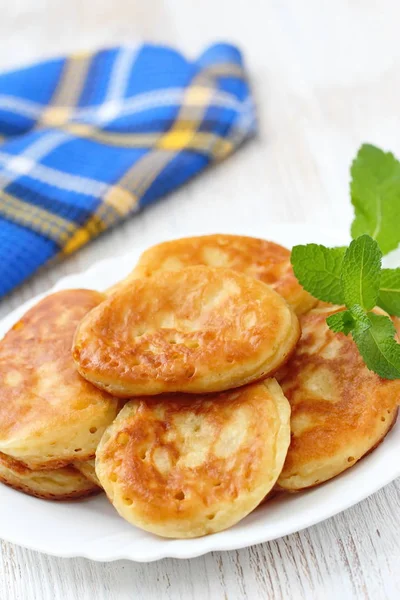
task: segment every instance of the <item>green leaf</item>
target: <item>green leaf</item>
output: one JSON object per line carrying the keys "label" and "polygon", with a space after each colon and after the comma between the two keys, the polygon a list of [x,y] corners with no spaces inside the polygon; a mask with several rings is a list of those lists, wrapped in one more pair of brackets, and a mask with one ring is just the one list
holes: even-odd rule
{"label": "green leaf", "polygon": [[378,245],[369,235],[363,235],[352,241],[345,254],[342,267],[342,287],[345,303],[349,307],[356,304],[361,306],[365,310],[370,310],[376,305],[379,293],[380,275],[382,254]]}
{"label": "green leaf", "polygon": [[400,242],[400,162],[390,153],[386,153],[374,146],[365,144],[360,149],[351,167],[351,200],[355,210],[355,218],[352,224],[351,233],[354,238],[366,233],[378,242],[384,255],[397,248]]}
{"label": "green leaf", "polygon": [[354,320],[354,323],[357,330],[359,332],[365,331],[371,327],[371,324],[367,314],[363,308],[357,304],[350,307],[350,312]]}
{"label": "green leaf", "polygon": [[318,299],[335,304],[344,304],[344,299],[341,288],[341,271],[344,254],[346,249],[342,247],[328,248],[322,245],[312,244],[294,246],[291,255],[291,262],[296,276],[302,286],[310,293]]}
{"label": "green leaf", "polygon": [[350,333],[354,326],[354,320],[352,315],[350,311],[346,310],[347,311],[341,311],[332,315],[327,318],[327,323],[329,327],[333,332],[337,333],[341,332],[347,335]]}
{"label": "green leaf", "polygon": [[391,315],[400,316],[400,268],[395,269],[384,269],[381,271],[380,288],[378,300],[378,305]]}
{"label": "green leaf", "polygon": [[363,325],[359,328],[357,320],[355,327],[352,331],[352,336],[368,368],[378,374],[380,377],[388,379],[400,379],[400,345],[394,340],[395,328],[392,321],[386,316],[370,313],[366,316],[371,326],[366,329]]}

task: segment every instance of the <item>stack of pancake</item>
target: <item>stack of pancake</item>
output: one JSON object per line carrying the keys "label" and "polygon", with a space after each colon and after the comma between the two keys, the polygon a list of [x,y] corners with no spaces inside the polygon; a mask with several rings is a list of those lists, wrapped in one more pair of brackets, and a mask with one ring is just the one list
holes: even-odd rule
{"label": "stack of pancake", "polygon": [[87,290],[69,290],[46,297],[20,320],[0,343],[0,480],[27,493],[51,499],[77,498],[103,490],[120,515],[135,526],[166,537],[195,537],[219,531],[237,523],[277,490],[293,492],[322,483],[348,469],[380,442],[395,422],[400,394],[400,381],[385,381],[366,368],[351,338],[328,330],[325,318],[342,308],[316,302],[297,282],[290,264],[290,252],[277,244],[253,238],[225,234],[182,239],[157,245],[143,253],[131,275],[103,294]]}
{"label": "stack of pancake", "polygon": [[88,477],[89,461],[94,459],[96,448],[105,430],[114,420],[120,407],[120,401],[87,382],[77,373],[71,354],[71,346],[76,327],[85,315],[105,298],[98,292],[86,290],[69,290],[48,296],[24,315],[3,338],[0,347],[0,480],[20,490],[37,497],[58,500],[82,497],[101,491],[94,472]]}

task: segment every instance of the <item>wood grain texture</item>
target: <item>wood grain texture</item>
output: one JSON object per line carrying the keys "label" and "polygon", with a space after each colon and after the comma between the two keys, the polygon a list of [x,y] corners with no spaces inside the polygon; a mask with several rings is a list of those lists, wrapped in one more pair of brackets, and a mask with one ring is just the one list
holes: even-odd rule
{"label": "wood grain texture", "polygon": [[[62,275],[84,269],[100,258],[124,252],[128,245],[144,245],[171,235],[181,235],[204,228],[226,231],[240,227],[250,230],[255,223],[265,222],[328,223],[348,228],[352,214],[348,199],[348,165],[361,141],[370,141],[400,154],[400,45],[398,41],[399,3],[395,0],[304,0],[204,0],[195,3],[182,0],[67,0],[3,0],[0,24],[0,67],[4,68],[71,50],[132,41],[138,38],[174,43],[193,55],[214,39],[227,39],[240,44],[245,54],[257,103],[260,123],[260,135],[230,159],[62,263],[44,271],[0,303],[0,317],[30,297],[51,287]],[[398,480],[359,505],[319,525],[277,541],[236,552],[215,553],[189,561],[166,560],[146,565],[121,561],[104,565],[81,559],[57,559],[2,542],[0,565],[0,598],[8,600],[48,600],[200,599],[368,599],[375,600],[400,598],[400,484]]]}

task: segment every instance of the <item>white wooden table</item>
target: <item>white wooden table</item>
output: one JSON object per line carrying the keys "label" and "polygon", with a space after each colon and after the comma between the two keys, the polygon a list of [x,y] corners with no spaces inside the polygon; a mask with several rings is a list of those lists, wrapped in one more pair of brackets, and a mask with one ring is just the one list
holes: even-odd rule
{"label": "white wooden table", "polygon": [[[397,0],[280,0],[164,0],[15,0],[2,3],[0,24],[0,67],[9,67],[45,56],[74,49],[132,41],[138,38],[174,43],[193,55],[209,42],[222,38],[238,43],[244,49],[259,109],[260,135],[236,155],[116,230],[102,237],[61,265],[45,271],[0,303],[0,317],[32,295],[48,289],[61,275],[83,269],[104,256],[123,252],[129,244],[141,245],[168,236],[185,234],[189,229],[212,223],[215,229],[242,226],[251,231],[252,224],[266,222],[327,223],[347,229],[352,215],[348,197],[348,166],[360,143],[368,140],[400,154],[400,50],[399,31],[400,6]],[[0,599],[5,600],[34,600],[217,599],[367,599],[375,600],[400,598],[400,481],[396,481],[363,503],[315,527],[280,540],[236,552],[216,553],[189,561],[166,560],[146,565],[122,561],[104,565],[81,559],[57,559],[1,542],[0,575]]]}

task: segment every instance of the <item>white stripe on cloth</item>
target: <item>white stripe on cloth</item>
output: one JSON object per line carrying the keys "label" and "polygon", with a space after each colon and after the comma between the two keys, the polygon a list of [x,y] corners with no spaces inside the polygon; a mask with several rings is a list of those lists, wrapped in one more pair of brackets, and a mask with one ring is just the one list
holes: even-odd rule
{"label": "white stripe on cloth", "polygon": [[[184,97],[187,92],[187,88],[173,88],[169,90],[159,90],[145,93],[132,97],[124,99],[121,103],[117,115],[119,117],[132,116],[141,112],[154,109],[161,108],[165,106],[169,107],[174,106],[179,107],[183,104]],[[232,94],[216,89],[208,106],[209,107],[220,107],[230,109],[235,111],[241,113],[243,109],[243,102],[238,101]],[[74,119],[88,121],[95,124],[97,121],[97,116],[99,109],[96,110],[92,107],[84,109],[80,109],[74,113]],[[105,110],[107,109],[107,102],[103,105]]]}
{"label": "white stripe on cloth", "polygon": [[28,100],[9,95],[1,94],[0,97],[0,110],[3,110],[22,115],[30,118],[35,119],[42,113],[46,105],[42,105]]}
{"label": "white stripe on cloth", "polygon": [[134,47],[127,47],[120,50],[110,77],[109,84],[106,96],[106,101],[123,99],[125,95],[127,85],[131,71],[137,55],[140,50],[141,46]]}
{"label": "white stripe on cloth", "polygon": [[252,98],[248,97],[242,106],[242,110],[238,118],[234,124],[229,134],[229,139],[233,145],[237,146],[248,137],[255,132],[256,128],[255,106]]}
{"label": "white stripe on cloth", "polygon": [[[134,61],[141,46],[137,46],[136,48],[132,47],[124,48],[120,50],[116,59],[111,73],[108,87],[104,102],[101,105],[96,112],[96,124],[100,125],[105,124],[113,120],[120,114],[121,104],[124,98],[129,77]],[[74,119],[80,119],[75,114]]]}
{"label": "white stripe on cloth", "polygon": [[37,161],[41,160],[53,150],[61,146],[65,142],[72,138],[69,133],[55,129],[51,129],[46,132],[42,132],[40,136],[22,152],[19,156],[25,156]]}
{"label": "white stripe on cloth", "polygon": [[[42,135],[31,144],[24,149],[25,150],[17,155],[8,154],[3,152],[0,160],[3,164],[3,169],[0,170],[0,187],[4,189],[8,185],[17,179],[21,175],[31,173],[33,169],[37,166],[37,162],[41,160],[56,148],[60,146],[71,137],[68,133],[56,130],[50,130]],[[5,146],[0,146],[0,150],[4,147]]]}
{"label": "white stripe on cloth", "polygon": [[101,197],[109,190],[110,186],[104,182],[94,179],[66,173],[59,170],[38,163],[53,150],[61,146],[61,144],[71,139],[70,135],[61,131],[51,130],[45,134],[29,146],[20,154],[16,156],[2,152],[0,146],[0,163],[3,167],[0,171],[0,186],[4,188],[22,175],[28,175],[33,179],[60,189],[74,192],[90,196]]}
{"label": "white stripe on cloth", "polygon": [[[0,186],[4,188],[22,175],[29,174],[33,179],[64,190],[100,198],[106,194],[110,188],[108,184],[99,180],[66,173],[50,167],[38,164],[45,156],[71,138],[71,134],[58,130],[52,130],[45,133],[17,156],[0,151],[0,163],[3,167],[0,171]],[[119,108],[118,115],[123,116],[134,114],[162,106],[181,106],[187,88],[174,88],[168,91],[162,90],[142,94],[124,100]],[[254,129],[254,108],[252,99],[248,98],[245,102],[239,102],[230,94],[215,89],[209,106],[218,106],[230,108],[239,112],[238,119],[233,128],[229,137],[232,142],[238,144],[248,135],[249,129]],[[125,50],[116,69],[114,80],[109,92],[112,97],[119,93],[123,93],[129,71],[128,59],[132,62],[134,58],[134,50],[130,48],[130,53]],[[92,123],[103,122],[98,107],[91,107],[72,111],[76,118],[91,117]],[[12,107],[12,102],[1,104],[5,97],[16,102],[14,108],[28,108],[32,113],[33,103],[10,97],[0,96],[0,106]],[[143,187],[143,175],[148,180],[148,173],[142,173],[136,183],[139,188]],[[38,116],[42,111],[43,107],[36,105]],[[102,108],[109,106],[112,101],[103,104]]]}
{"label": "white stripe on cloth", "polygon": [[8,176],[7,185],[20,176],[28,174],[33,179],[57,188],[89,196],[102,197],[111,188],[106,183],[93,179],[77,175],[70,174],[39,164],[35,163],[32,159],[21,156],[16,157],[0,152],[0,163],[4,166],[0,173],[0,182],[2,186],[4,181],[3,175]]}
{"label": "white stripe on cloth", "polygon": [[[180,106],[187,88],[172,88],[168,90],[159,90],[143,93],[132,97],[126,98],[119,103],[118,112],[109,120],[113,120],[117,116],[131,116],[144,111],[162,107],[163,106]],[[0,109],[5,109],[11,112],[34,118],[38,118],[46,107],[46,105],[37,104],[11,96],[0,95]],[[112,101],[106,101],[101,105],[93,105],[83,108],[76,108],[71,111],[71,120],[90,122],[94,124],[99,123],[104,123],[104,118],[100,111],[108,112],[111,108],[113,113],[115,104],[113,99]],[[209,107],[225,107],[240,113],[244,110],[244,103],[239,101],[230,93],[216,89]]]}

